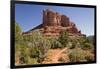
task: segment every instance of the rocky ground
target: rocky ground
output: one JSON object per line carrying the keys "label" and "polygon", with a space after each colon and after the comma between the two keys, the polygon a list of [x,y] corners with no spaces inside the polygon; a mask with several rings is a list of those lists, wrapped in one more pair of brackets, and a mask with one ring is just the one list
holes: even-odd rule
{"label": "rocky ground", "polygon": [[61,63],[62,61],[65,62],[69,62],[69,56],[68,58],[67,53],[63,53],[67,51],[67,48],[62,48],[64,49],[50,49],[47,53],[47,55],[42,63],[44,64],[51,63]]}

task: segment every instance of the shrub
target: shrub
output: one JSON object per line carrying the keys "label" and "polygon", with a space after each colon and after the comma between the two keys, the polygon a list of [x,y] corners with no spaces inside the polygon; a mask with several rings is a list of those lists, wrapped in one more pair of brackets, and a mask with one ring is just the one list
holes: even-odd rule
{"label": "shrub", "polygon": [[38,51],[38,47],[34,46],[29,48],[30,50],[29,49],[30,53],[31,54],[29,54],[31,58],[37,58],[39,54]]}
{"label": "shrub", "polygon": [[85,61],[85,55],[84,51],[83,51],[79,49],[73,49],[69,54],[70,61],[73,62],[78,62]]}
{"label": "shrub", "polygon": [[28,64],[38,64],[37,59],[38,58],[29,58],[28,60]]}
{"label": "shrub", "polygon": [[17,23],[15,23],[15,41],[18,42],[19,40],[19,43],[21,39],[22,41],[22,31],[20,25]]}
{"label": "shrub", "polygon": [[17,46],[14,47],[16,47],[15,50],[15,64],[19,64],[20,62],[20,48],[18,44]]}
{"label": "shrub", "polygon": [[21,65],[22,64],[27,64],[28,63],[29,53],[29,49],[25,46],[21,46],[20,53],[21,51],[20,56]]}
{"label": "shrub", "polygon": [[[33,57],[34,59],[34,57],[38,58],[38,63],[39,61],[40,63],[43,58],[44,60],[45,54],[51,46],[50,47],[50,42],[44,37],[43,36],[39,31],[34,31],[36,32],[33,32],[32,36],[31,40],[32,38],[31,44],[32,42],[32,46],[30,52],[31,50],[31,57]],[[33,50],[33,48],[34,48],[34,49]]]}
{"label": "shrub", "polygon": [[70,49],[72,49],[76,47],[76,43],[73,39],[71,43],[73,44],[70,46]]}
{"label": "shrub", "polygon": [[62,46],[60,42],[55,39],[52,39],[51,42],[51,48],[54,49],[58,48],[62,48]]}
{"label": "shrub", "polygon": [[15,50],[15,59],[16,63],[19,62],[19,64],[27,64],[28,62],[29,53],[29,49],[27,48],[28,47],[20,44],[16,44],[15,47],[16,47]]}
{"label": "shrub", "polygon": [[68,33],[66,32],[61,32],[59,37],[58,40],[63,46],[63,47],[67,47],[65,46],[67,45],[69,40],[68,35]]}
{"label": "shrub", "polygon": [[85,43],[82,45],[82,49],[86,50],[93,49],[93,45],[89,43]]}
{"label": "shrub", "polygon": [[79,48],[80,48],[80,44],[78,39],[77,38],[73,38],[69,40],[71,41],[70,42],[71,46],[69,46],[70,49]]}

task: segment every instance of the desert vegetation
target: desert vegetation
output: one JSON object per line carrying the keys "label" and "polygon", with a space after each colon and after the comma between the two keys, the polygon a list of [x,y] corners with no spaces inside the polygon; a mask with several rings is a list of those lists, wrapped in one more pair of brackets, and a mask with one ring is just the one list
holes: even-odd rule
{"label": "desert vegetation", "polygon": [[[88,37],[83,37],[71,38],[69,37],[67,32],[61,32],[58,38],[48,38],[42,35],[42,34],[39,30],[35,30],[35,31],[28,35],[23,35],[22,32],[21,28],[18,23],[15,23],[15,64],[18,65],[35,64],[42,64],[51,63],[55,63],[56,60],[57,63],[61,63],[76,62],[83,62],[94,61],[95,57],[94,59],[94,44],[92,39],[92,41],[87,38]],[[56,57],[57,58],[52,58],[52,57]],[[58,53],[58,57],[57,55]]]}

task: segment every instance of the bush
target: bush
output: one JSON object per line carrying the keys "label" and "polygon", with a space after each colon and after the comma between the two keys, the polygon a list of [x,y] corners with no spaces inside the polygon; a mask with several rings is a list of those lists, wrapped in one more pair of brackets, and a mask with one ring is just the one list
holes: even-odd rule
{"label": "bush", "polygon": [[66,32],[61,32],[59,37],[58,40],[63,46],[63,47],[67,47],[65,46],[67,45],[69,40],[68,35],[68,33]]}
{"label": "bush", "polygon": [[[44,37],[43,36],[39,31],[34,31],[36,32],[33,32],[31,40],[33,40],[31,42],[32,44],[30,52],[31,50],[31,57],[32,57],[35,58],[33,57],[38,58],[38,62],[43,62],[40,60],[44,59],[45,55],[45,54],[51,46],[49,41]],[[33,50],[33,48],[34,48],[34,49]]]}
{"label": "bush", "polygon": [[29,49],[25,46],[21,46],[20,53],[21,51],[20,56],[21,65],[22,64],[27,64],[28,63],[29,53]]}
{"label": "bush", "polygon": [[33,47],[28,48],[30,49],[29,52],[30,50],[30,54],[29,54],[31,58],[37,58],[39,55],[38,51],[38,47],[35,46]]}
{"label": "bush", "polygon": [[19,45],[15,45],[15,64],[19,64],[20,62],[20,52],[21,54],[20,50],[20,46]]}
{"label": "bush", "polygon": [[84,51],[83,51],[79,49],[75,49],[71,50],[71,52],[69,54],[70,62],[78,62],[85,61],[85,55]]}
{"label": "bush", "polygon": [[55,39],[51,39],[50,41],[49,39],[51,46],[51,48],[54,49],[58,48],[62,48],[62,46],[60,42]]}
{"label": "bush", "polygon": [[38,58],[29,58],[28,60],[28,64],[38,64],[37,59]]}
{"label": "bush", "polygon": [[15,44],[15,59],[16,63],[21,64],[27,64],[28,62],[29,53],[29,49],[27,48],[28,47],[21,44]]}
{"label": "bush", "polygon": [[78,48],[80,48],[80,44],[79,39],[75,38],[71,38],[73,39],[70,39],[70,44],[72,44],[68,47],[71,49]]}
{"label": "bush", "polygon": [[72,44],[70,47],[70,49],[72,49],[76,48],[76,44],[75,40],[71,40],[71,44]]}
{"label": "bush", "polygon": [[15,40],[16,42],[20,42],[21,39],[22,41],[22,31],[20,25],[17,23],[15,23]]}
{"label": "bush", "polygon": [[84,50],[88,50],[93,49],[93,45],[89,43],[84,43],[82,46],[83,51]]}

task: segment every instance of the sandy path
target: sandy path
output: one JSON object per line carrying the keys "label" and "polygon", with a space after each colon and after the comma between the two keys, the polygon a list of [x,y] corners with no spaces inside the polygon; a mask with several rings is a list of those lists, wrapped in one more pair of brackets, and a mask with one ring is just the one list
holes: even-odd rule
{"label": "sandy path", "polygon": [[47,55],[43,62],[44,63],[59,63],[59,61],[58,61],[61,56],[63,52],[67,50],[67,48],[63,48],[65,49],[50,49],[47,53]]}

